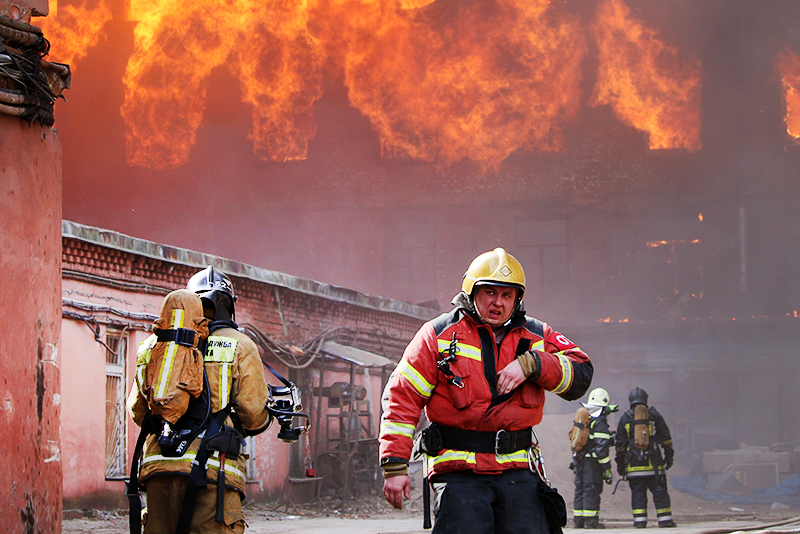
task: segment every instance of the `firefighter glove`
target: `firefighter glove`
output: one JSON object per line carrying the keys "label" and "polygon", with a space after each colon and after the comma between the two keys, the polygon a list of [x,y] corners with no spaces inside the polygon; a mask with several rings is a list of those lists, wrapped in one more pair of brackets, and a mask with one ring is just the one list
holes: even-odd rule
{"label": "firefighter glove", "polygon": [[611,485],[613,480],[612,478],[612,474],[610,469],[606,469],[604,472],[603,477],[604,482],[608,485]]}
{"label": "firefighter glove", "polygon": [[541,368],[539,356],[533,351],[528,350],[517,357],[518,359],[524,374],[526,378],[535,380],[539,378]]}
{"label": "firefighter glove", "polygon": [[665,467],[667,470],[671,468],[673,464],[674,458],[674,449],[670,447],[666,448],[665,449]]}
{"label": "firefighter glove", "polygon": [[617,465],[617,471],[620,476],[624,477],[626,473],[625,463],[618,462]]}

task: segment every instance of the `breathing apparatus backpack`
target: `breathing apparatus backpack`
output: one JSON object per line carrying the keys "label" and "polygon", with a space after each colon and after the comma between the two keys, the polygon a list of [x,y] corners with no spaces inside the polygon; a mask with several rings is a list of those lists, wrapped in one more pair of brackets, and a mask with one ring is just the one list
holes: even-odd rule
{"label": "breathing apparatus backpack", "polygon": [[570,441],[570,447],[573,452],[579,452],[586,445],[590,431],[590,414],[588,409],[582,406],[577,409],[577,410],[573,420],[573,425],[569,432],[568,436]]}
{"label": "breathing apparatus backpack", "polygon": [[[137,358],[137,384],[142,394],[147,400],[150,411],[155,418],[155,423],[161,425],[159,443],[165,456],[181,456],[185,450],[177,450],[179,441],[187,441],[187,447],[191,440],[176,440],[176,424],[186,413],[191,401],[200,397],[204,387],[204,366],[203,355],[197,345],[208,337],[208,319],[203,316],[202,301],[198,295],[182,288],[170,293],[164,298],[159,318],[153,324],[153,336],[144,342]],[[205,413],[197,415],[201,420]]]}
{"label": "breathing apparatus backpack", "polygon": [[649,408],[643,404],[637,404],[634,409],[634,420],[631,426],[631,441],[634,447],[638,451],[645,451],[649,448],[650,442],[650,415]]}

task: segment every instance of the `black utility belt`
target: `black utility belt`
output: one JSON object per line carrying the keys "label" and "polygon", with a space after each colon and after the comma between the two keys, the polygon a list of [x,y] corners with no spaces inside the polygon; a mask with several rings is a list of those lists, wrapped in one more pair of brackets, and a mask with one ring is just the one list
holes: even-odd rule
{"label": "black utility belt", "polygon": [[423,452],[436,456],[444,449],[449,449],[480,453],[508,454],[520,450],[529,448],[532,443],[532,433],[530,428],[514,431],[499,430],[495,432],[460,429],[432,423],[422,433],[422,440]]}

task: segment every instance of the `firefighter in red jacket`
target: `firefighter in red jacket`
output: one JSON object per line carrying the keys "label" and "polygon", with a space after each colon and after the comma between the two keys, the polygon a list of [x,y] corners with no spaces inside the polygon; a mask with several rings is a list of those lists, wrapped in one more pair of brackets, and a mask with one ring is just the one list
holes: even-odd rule
{"label": "firefighter in red jacket", "polygon": [[410,484],[407,472],[414,432],[424,408],[431,425],[425,430],[422,449],[429,453],[427,473],[435,491],[433,533],[548,533],[543,504],[538,495],[539,471],[532,469],[532,428],[542,420],[545,390],[554,392],[566,400],[578,400],[590,386],[594,369],[588,357],[577,345],[542,321],[526,316],[521,302],[525,289],[525,274],[519,262],[500,247],[473,259],[463,278],[462,290],[453,300],[455,309],[423,325],[406,349],[402,359],[390,377],[384,393],[380,440],[380,456],[385,478],[384,496],[398,510],[410,495]]}

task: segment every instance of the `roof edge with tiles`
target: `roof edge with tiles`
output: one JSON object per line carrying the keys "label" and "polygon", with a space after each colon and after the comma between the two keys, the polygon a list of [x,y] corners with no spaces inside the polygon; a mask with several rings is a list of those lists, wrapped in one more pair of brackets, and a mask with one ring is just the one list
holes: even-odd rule
{"label": "roof edge with tiles", "polygon": [[62,236],[163,261],[201,268],[211,265],[231,275],[285,288],[298,292],[380,311],[397,313],[417,319],[427,320],[438,314],[435,310],[387,298],[370,295],[353,290],[258,267],[213,255],[153,242],[105,229],[90,226],[62,219]]}

